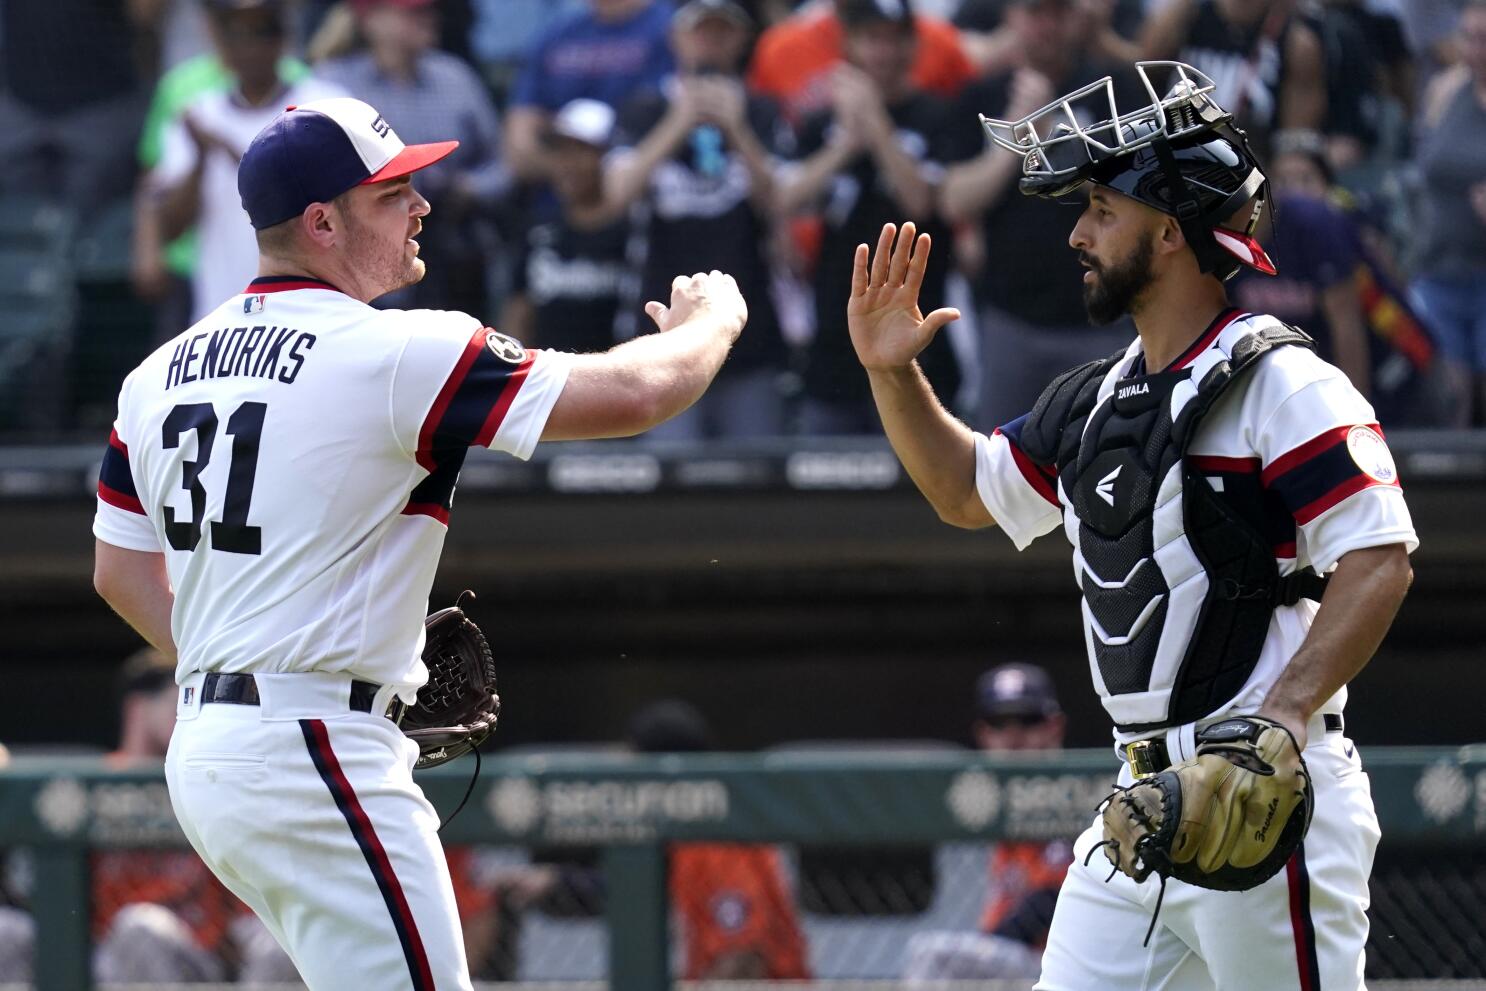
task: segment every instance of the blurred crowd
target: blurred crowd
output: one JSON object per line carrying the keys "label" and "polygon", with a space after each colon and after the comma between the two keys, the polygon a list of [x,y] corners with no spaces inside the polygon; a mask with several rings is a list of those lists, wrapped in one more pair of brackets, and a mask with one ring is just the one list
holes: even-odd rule
{"label": "blurred crowd", "polygon": [[1206,73],[1262,153],[1276,193],[1263,234],[1280,276],[1243,275],[1230,287],[1237,306],[1270,312],[1306,330],[1374,403],[1383,426],[1471,426],[1486,420],[1486,0],[413,0],[53,0],[0,7],[0,295],[13,321],[0,332],[0,430],[37,436],[108,423],[118,379],[140,356],[243,288],[256,271],[256,246],[235,186],[236,161],[253,136],[286,106],[346,94],[373,104],[408,143],[458,138],[459,152],[419,176],[432,210],[420,241],[429,276],[378,305],[464,309],[534,346],[594,351],[653,328],[641,309],[679,274],[716,268],[735,275],[751,307],[749,326],[717,383],[694,409],[655,432],[676,440],[877,433],[880,428],[843,326],[852,250],[886,222],[913,219],[936,239],[922,303],[958,305],[964,315],[921,358],[938,394],[981,430],[1019,416],[1053,373],[1124,346],[1131,326],[1090,327],[1081,302],[1077,256],[1065,243],[1074,214],[1016,192],[1018,159],[987,144],[977,114],[1016,120],[1073,88],[1110,74],[1125,107],[1149,102],[1130,68],[1136,59],[1181,59]]}

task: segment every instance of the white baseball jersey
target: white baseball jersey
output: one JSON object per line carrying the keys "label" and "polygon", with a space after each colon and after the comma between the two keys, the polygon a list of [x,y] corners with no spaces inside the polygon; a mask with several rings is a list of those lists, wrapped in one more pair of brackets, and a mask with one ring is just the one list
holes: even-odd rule
{"label": "white baseball jersey", "polygon": [[528,350],[460,312],[377,310],[313,279],[262,278],[146,359],[123,383],[114,431],[100,474],[95,536],[121,548],[163,552],[176,596],[171,628],[179,652],[178,681],[195,672],[332,672],[399,687],[406,700],[427,678],[421,659],[423,617],[446,531],[453,490],[468,447],[478,444],[528,458],[565,383],[570,359],[560,352]]}
{"label": "white baseball jersey", "polygon": [[[1249,502],[1247,517],[1260,516],[1282,575],[1310,566],[1325,574],[1350,550],[1399,543],[1412,552],[1418,543],[1394,464],[1373,410],[1339,370],[1303,347],[1276,348],[1223,395],[1201,421],[1186,456],[1230,503]],[[987,509],[1020,550],[1063,523],[1073,541],[1079,525],[1053,467],[1034,463],[1019,444],[1023,417],[988,435],[975,435],[977,490]],[[1294,606],[1276,608],[1258,663],[1238,695],[1213,714],[1256,711],[1286,665],[1304,641],[1317,610],[1317,603],[1303,599]],[[1198,366],[1225,353],[1236,339],[1274,320],[1227,311],[1168,370]],[[1141,723],[1149,717],[1133,708],[1145,702],[1140,696],[1116,696],[1105,690],[1090,646],[1092,676],[1115,723]],[[1138,338],[1103,381],[1097,401],[1108,402],[1121,379],[1129,376],[1143,356]],[[1322,710],[1340,713],[1345,701],[1345,687]],[[1170,687],[1159,670],[1150,688]],[[1116,735],[1124,743],[1150,734]]]}

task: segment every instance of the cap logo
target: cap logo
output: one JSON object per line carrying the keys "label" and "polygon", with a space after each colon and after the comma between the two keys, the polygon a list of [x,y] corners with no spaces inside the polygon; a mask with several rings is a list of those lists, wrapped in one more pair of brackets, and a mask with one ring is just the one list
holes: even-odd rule
{"label": "cap logo", "polygon": [[383,116],[378,115],[371,125],[372,130],[381,137],[385,138],[390,132],[390,125],[385,120]]}

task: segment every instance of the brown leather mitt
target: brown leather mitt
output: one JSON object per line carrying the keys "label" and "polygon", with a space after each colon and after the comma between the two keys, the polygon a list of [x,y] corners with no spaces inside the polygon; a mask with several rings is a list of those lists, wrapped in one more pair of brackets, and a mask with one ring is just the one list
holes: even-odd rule
{"label": "brown leather mitt", "polygon": [[1259,716],[1240,716],[1214,723],[1196,733],[1197,751],[1195,758],[1117,790],[1103,805],[1104,853],[1115,867],[1138,882],[1155,873],[1209,889],[1239,891],[1254,888],[1276,874],[1294,854],[1309,827],[1315,802],[1310,777],[1292,734],[1278,722]]}

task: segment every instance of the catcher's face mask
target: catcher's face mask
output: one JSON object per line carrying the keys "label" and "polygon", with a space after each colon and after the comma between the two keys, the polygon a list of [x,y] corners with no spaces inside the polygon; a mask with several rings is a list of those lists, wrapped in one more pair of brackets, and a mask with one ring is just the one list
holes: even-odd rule
{"label": "catcher's face mask", "polygon": [[[1076,90],[1015,122],[980,116],[989,140],[1023,158],[1023,175],[1018,186],[1024,194],[1053,198],[1068,196],[1088,181],[1106,186],[1176,218],[1203,271],[1227,280],[1244,265],[1274,275],[1274,265],[1252,235],[1267,196],[1268,181],[1231,115],[1211,99],[1215,83],[1199,70],[1179,62],[1137,62],[1135,70],[1150,102],[1123,114],[1117,105],[1113,80],[1107,76]],[[1252,200],[1253,206],[1241,230],[1221,225]]]}

